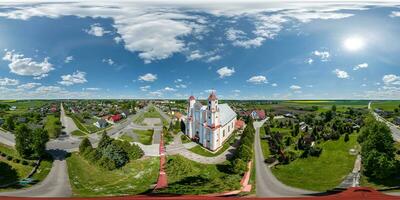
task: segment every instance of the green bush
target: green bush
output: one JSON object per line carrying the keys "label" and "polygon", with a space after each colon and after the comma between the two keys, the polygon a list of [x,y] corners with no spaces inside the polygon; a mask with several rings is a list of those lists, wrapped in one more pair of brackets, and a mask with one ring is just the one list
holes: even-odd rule
{"label": "green bush", "polygon": [[23,159],[21,164],[24,165],[28,165],[29,164],[28,161],[24,160]]}
{"label": "green bush", "polygon": [[114,161],[109,158],[105,156],[104,156],[98,161],[98,165],[103,168],[109,170],[113,170],[117,168],[117,166],[116,166]]}
{"label": "green bush", "polygon": [[16,158],[15,157],[12,161],[15,163],[20,163],[20,159]]}
{"label": "green bush", "polygon": [[2,157],[6,157],[8,155],[6,153],[2,152],[0,154]]}
{"label": "green bush", "polygon": [[91,149],[93,148],[91,143],[89,139],[86,136],[81,142],[79,146],[79,151],[80,153],[84,153],[86,150],[87,149]]}
{"label": "green bush", "polygon": [[10,161],[14,158],[13,157],[9,155],[5,158],[9,161]]}
{"label": "green bush", "polygon": [[230,162],[229,169],[232,173],[238,174],[242,174],[247,171],[247,163],[241,159],[239,158],[238,158],[234,159],[234,160]]}
{"label": "green bush", "polygon": [[195,167],[192,162],[186,160],[183,156],[179,155],[178,155],[173,158],[174,159],[169,159],[166,165],[167,167],[166,171],[170,176],[177,177],[177,179],[179,179],[183,177],[185,177],[189,174],[195,173],[194,172]]}

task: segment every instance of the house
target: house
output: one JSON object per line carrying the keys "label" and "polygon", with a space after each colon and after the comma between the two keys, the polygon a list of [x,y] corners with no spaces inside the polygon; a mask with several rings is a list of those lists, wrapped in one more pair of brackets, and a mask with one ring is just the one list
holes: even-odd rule
{"label": "house", "polygon": [[242,120],[237,120],[235,124],[235,128],[238,129],[243,129],[245,124],[246,123]]}
{"label": "house", "polygon": [[265,111],[263,110],[255,110],[251,112],[250,116],[255,120],[261,120],[265,119],[266,115],[265,116]]}
{"label": "house", "polygon": [[120,114],[115,114],[117,115],[112,115],[112,116],[108,118],[108,120],[110,123],[114,123],[120,121],[122,119],[122,115]]}
{"label": "house", "polygon": [[98,121],[94,123],[95,126],[99,128],[105,128],[108,124],[108,122],[104,119],[99,119]]}
{"label": "house", "polygon": [[127,118],[127,116],[128,116],[130,112],[127,110],[123,110],[125,111],[121,112],[122,117]]}
{"label": "house", "polygon": [[182,117],[183,115],[179,112],[175,112],[174,115],[175,119],[179,121],[183,120],[182,119]]}
{"label": "house", "polygon": [[283,115],[285,116],[283,117],[290,118],[295,118],[295,116],[291,113],[287,113]]}
{"label": "house", "polygon": [[394,120],[394,124],[399,125],[400,125],[400,116],[397,116]]}
{"label": "house", "polygon": [[11,111],[14,111],[18,108],[16,106],[12,106],[8,109]]}

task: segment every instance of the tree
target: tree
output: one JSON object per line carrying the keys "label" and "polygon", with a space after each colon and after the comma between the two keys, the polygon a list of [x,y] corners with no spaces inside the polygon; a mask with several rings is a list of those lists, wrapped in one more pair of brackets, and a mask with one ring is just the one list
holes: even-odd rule
{"label": "tree", "polygon": [[92,150],[91,149],[93,148],[91,143],[89,139],[86,136],[81,142],[79,146],[79,153],[83,154],[83,153],[87,152],[88,149]]}
{"label": "tree", "polygon": [[116,145],[116,143],[111,143],[104,149],[103,153],[103,157],[106,157],[110,159],[110,161],[114,162],[115,167],[117,168],[121,167],[126,164],[129,160],[129,158],[127,154],[120,146]]}
{"label": "tree", "polygon": [[242,174],[247,170],[247,166],[246,162],[239,158],[237,158],[232,161],[231,162],[229,168],[229,170],[233,173],[238,174]]}
{"label": "tree", "polygon": [[3,126],[3,128],[7,129],[7,130],[11,131],[15,129],[14,117],[12,116],[8,116],[5,120],[5,122]]}
{"label": "tree", "polygon": [[45,155],[46,145],[46,144],[49,140],[49,136],[46,130],[38,128],[39,129],[35,129],[32,133],[33,140],[31,144],[31,146],[33,153],[32,157],[37,158],[39,158]]}
{"label": "tree", "polygon": [[333,105],[331,110],[334,112],[336,112],[337,108],[336,110],[336,105]]}
{"label": "tree", "polygon": [[332,120],[333,116],[332,111],[331,110],[327,110],[329,111],[325,112],[325,122],[328,122]]}
{"label": "tree", "polygon": [[31,130],[24,124],[20,124],[22,125],[17,126],[15,133],[14,132],[15,138],[15,147],[20,156],[24,158],[29,158],[32,153],[32,151],[30,147],[31,141]]}
{"label": "tree", "polygon": [[349,140],[349,134],[345,134],[344,139],[345,142],[348,142]]}

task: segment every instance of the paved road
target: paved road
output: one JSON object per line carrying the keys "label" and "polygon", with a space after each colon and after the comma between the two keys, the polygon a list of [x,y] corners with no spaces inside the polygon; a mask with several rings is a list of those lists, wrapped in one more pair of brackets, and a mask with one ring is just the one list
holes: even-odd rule
{"label": "paved road", "polygon": [[376,119],[377,120],[383,122],[388,126],[391,131],[393,137],[395,141],[400,142],[400,129],[395,125],[379,115],[375,112],[373,110],[371,107],[372,102],[369,102],[368,106],[368,110],[369,108]]}
{"label": "paved road", "polygon": [[58,150],[51,150],[50,152],[53,156],[55,160],[54,160],[52,168],[49,174],[45,180],[29,188],[25,189],[18,190],[10,192],[6,192],[0,193],[0,196],[7,196],[30,197],[69,197],[72,195],[72,191],[70,185],[67,169],[67,164],[65,158],[66,152]]}
{"label": "paved road", "polygon": [[65,113],[65,112],[62,102],[60,105],[60,119],[61,123],[64,128],[63,131],[68,135],[70,135],[73,131],[78,130],[79,130],[78,128],[72,119],[73,118],[68,117]]}
{"label": "paved road", "polygon": [[301,196],[309,194],[316,193],[315,192],[294,188],[287,186],[282,183],[273,175],[271,171],[266,165],[264,161],[265,160],[262,151],[259,132],[260,127],[268,120],[268,118],[262,121],[253,123],[254,127],[256,130],[254,147],[255,151],[256,180],[256,197],[286,197]]}

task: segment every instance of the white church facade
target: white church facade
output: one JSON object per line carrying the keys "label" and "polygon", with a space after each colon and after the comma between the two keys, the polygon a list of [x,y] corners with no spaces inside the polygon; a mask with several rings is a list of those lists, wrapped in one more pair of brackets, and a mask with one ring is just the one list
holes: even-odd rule
{"label": "white church facade", "polygon": [[187,111],[186,125],[186,129],[185,134],[191,139],[196,141],[204,147],[212,151],[218,150],[234,131],[237,115],[228,104],[219,104],[215,92],[212,92],[208,98],[207,105],[203,105],[199,102],[197,102],[194,96],[190,96]]}

